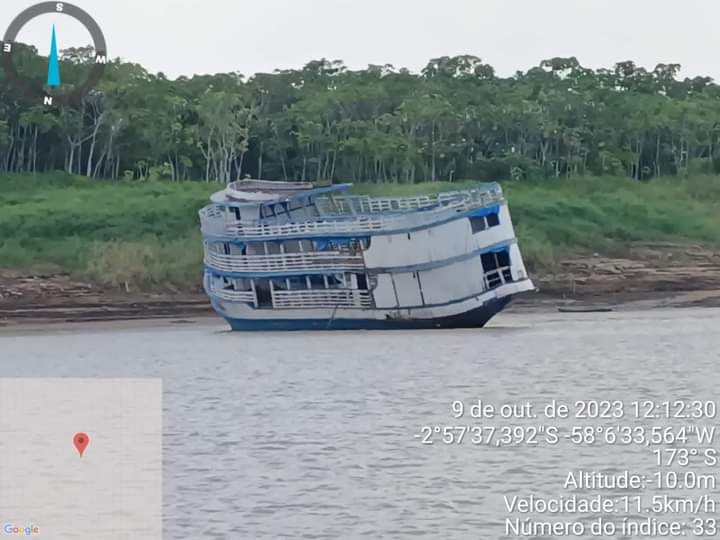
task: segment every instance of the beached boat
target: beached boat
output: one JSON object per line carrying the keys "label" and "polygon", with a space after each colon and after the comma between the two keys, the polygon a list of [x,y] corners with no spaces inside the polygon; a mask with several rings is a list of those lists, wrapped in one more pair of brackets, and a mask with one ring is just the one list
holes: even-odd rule
{"label": "beached boat", "polygon": [[244,180],[235,182],[213,196],[211,204],[200,211],[204,246],[204,286],[215,310],[236,330],[370,329],[455,328],[481,327],[508,304],[513,295],[535,289],[523,264],[506,202],[499,184],[484,184],[475,188],[424,196],[374,198],[348,194],[349,184],[316,187],[311,184]]}

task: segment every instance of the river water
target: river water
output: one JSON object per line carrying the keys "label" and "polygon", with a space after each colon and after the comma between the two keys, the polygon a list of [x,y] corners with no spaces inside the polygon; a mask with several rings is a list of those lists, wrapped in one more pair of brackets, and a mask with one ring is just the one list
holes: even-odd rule
{"label": "river water", "polygon": [[[587,314],[504,313],[483,330],[396,332],[230,333],[220,321],[63,326],[0,331],[0,377],[150,377],[163,379],[163,503],[165,539],[206,538],[257,539],[298,538],[401,538],[490,539],[506,537],[504,495],[564,494],[562,482],[570,469],[629,470],[650,473],[653,469],[651,449],[635,446],[620,448],[578,447],[571,444],[497,447],[469,444],[422,444],[421,426],[457,426],[450,406],[453,401],[497,403],[572,401],[580,399],[716,399],[720,375],[720,309],[685,309]],[[460,425],[483,423],[464,417]]]}

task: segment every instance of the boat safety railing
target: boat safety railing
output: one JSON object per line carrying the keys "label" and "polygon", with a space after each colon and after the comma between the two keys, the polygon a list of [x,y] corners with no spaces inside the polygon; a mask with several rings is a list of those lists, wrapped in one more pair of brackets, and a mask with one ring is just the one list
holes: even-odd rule
{"label": "boat safety railing", "polygon": [[274,291],[272,291],[273,307],[281,309],[296,308],[368,308],[372,307],[372,300],[369,292],[361,290],[341,289],[327,289],[323,290]]}
{"label": "boat safety railing", "polygon": [[502,192],[499,186],[492,185],[488,187],[478,188],[466,190],[446,192],[434,195],[427,195],[404,197],[386,197],[354,196],[350,195],[327,197],[318,197],[315,202],[322,215],[339,215],[376,214],[387,212],[405,212],[440,206],[447,206],[467,200],[478,202],[488,199],[494,202],[502,198]]}
{"label": "boat safety railing", "polygon": [[[359,233],[370,233],[388,228],[390,224],[387,218],[371,218],[364,216],[350,220],[332,220],[299,222],[280,225],[250,223],[233,220],[228,221],[224,228],[218,229],[217,227],[203,228],[203,233],[242,238],[247,240],[310,235],[325,235]],[[399,224],[401,220],[396,220]]]}
{"label": "boat safety railing", "polygon": [[492,270],[485,273],[484,279],[485,279],[486,290],[490,290],[506,284],[512,282],[511,266],[504,266]]}
{"label": "boat safety railing", "polygon": [[385,212],[402,211],[410,211],[433,206],[437,204],[437,197],[429,196],[407,197],[389,197],[375,198],[368,196],[336,196],[331,198],[327,197],[321,197],[316,200],[316,204],[323,215],[342,214],[373,214]]}
{"label": "boat safety railing", "polygon": [[318,252],[263,255],[225,255],[216,253],[205,246],[205,264],[210,267],[225,272],[235,272],[239,273],[256,272],[283,272],[317,270],[323,271],[340,270],[364,270],[365,266],[362,255],[353,255],[337,252]]}
{"label": "boat safety railing", "polygon": [[208,292],[212,295],[225,300],[235,302],[239,302],[251,304],[256,304],[256,294],[252,291],[234,291],[236,290],[218,288],[211,284],[210,284]]}
{"label": "boat safety railing", "polygon": [[232,212],[227,212],[221,207],[211,205],[200,211],[203,234],[220,237],[229,236],[248,240],[312,235],[355,234],[366,234],[386,230],[399,230],[431,224],[455,213],[461,213],[480,207],[494,204],[502,200],[502,193],[499,189],[495,191],[487,190],[467,190],[462,197],[445,194],[438,198],[444,201],[439,208],[434,208],[427,211],[390,214],[368,214],[327,219],[321,218],[315,221],[293,222],[280,225],[275,224],[238,221]]}

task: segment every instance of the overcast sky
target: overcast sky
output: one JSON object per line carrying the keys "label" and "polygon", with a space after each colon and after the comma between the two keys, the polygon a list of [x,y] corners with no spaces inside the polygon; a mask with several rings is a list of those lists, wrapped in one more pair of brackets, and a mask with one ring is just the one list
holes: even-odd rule
{"label": "overcast sky", "polygon": [[[504,76],[537,65],[540,60],[556,56],[576,56],[583,65],[595,68],[612,66],[615,62],[630,59],[650,69],[660,62],[683,64],[682,76],[707,75],[720,80],[720,33],[717,29],[720,4],[713,0],[497,0],[75,0],[75,4],[91,13],[105,32],[110,56],[140,63],[153,72],[161,71],[170,76],[236,71],[248,75],[280,69],[300,67],[312,59],[342,59],[352,69],[387,63],[417,71],[431,58],[447,55],[472,54],[482,58]],[[56,22],[60,49],[90,43],[86,31],[67,16],[46,15],[25,27],[18,39],[36,45],[45,55],[49,49],[51,25]],[[2,33],[15,15],[36,2],[32,0],[2,0],[0,23]]]}

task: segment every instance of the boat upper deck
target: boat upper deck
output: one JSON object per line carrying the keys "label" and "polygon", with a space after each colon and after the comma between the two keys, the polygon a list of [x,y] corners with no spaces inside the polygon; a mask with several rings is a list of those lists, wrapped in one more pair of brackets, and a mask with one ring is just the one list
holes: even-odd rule
{"label": "boat upper deck", "polygon": [[304,198],[314,198],[321,195],[349,190],[353,184],[338,184],[326,186],[316,186],[311,183],[252,180],[240,180],[230,183],[224,190],[213,195],[212,200],[217,204],[235,207],[269,205]]}
{"label": "boat upper deck", "polygon": [[[429,195],[402,197],[374,197],[354,195],[335,195],[347,190],[351,185],[344,184],[322,188],[309,187],[306,183],[303,188],[293,191],[282,189],[270,194],[265,192],[252,201],[248,199],[247,190],[242,191],[243,195],[230,197],[227,189],[222,200],[217,193],[213,203],[200,211],[203,234],[207,237],[221,239],[241,239],[246,241],[305,237],[312,236],[352,236],[389,233],[427,226],[451,218],[457,214],[497,204],[504,199],[499,184],[491,183],[468,189]],[[251,206],[269,207],[280,204],[286,211],[287,216],[283,221],[276,216],[264,217],[261,209],[257,219],[240,219],[238,211],[233,209]],[[301,220],[291,219],[290,210],[296,201],[306,201],[312,208],[313,215]],[[239,191],[235,185],[234,192]]]}

